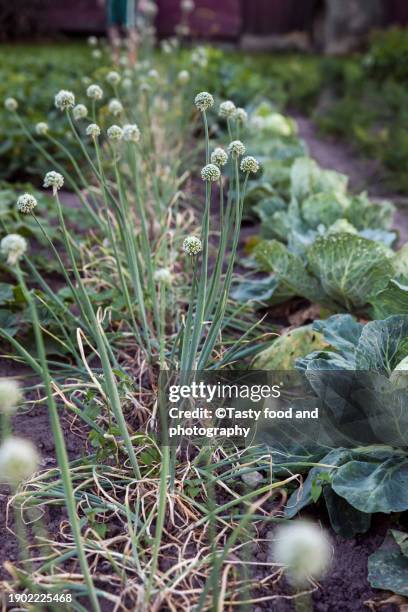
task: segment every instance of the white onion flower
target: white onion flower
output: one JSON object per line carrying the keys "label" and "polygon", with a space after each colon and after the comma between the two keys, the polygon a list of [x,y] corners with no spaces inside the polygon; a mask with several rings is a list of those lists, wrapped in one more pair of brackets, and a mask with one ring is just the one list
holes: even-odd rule
{"label": "white onion flower", "polygon": [[[14,414],[16,412],[18,405],[22,400],[23,397],[19,383],[15,380],[11,378],[0,378],[0,413],[8,415]],[[18,238],[22,238],[20,235]],[[22,239],[25,242],[24,238]]]}
{"label": "white onion flower", "polygon": [[74,94],[70,91],[66,90],[60,90],[55,96],[55,104],[56,108],[62,111],[72,109],[75,105],[75,98]]}
{"label": "white onion flower", "polygon": [[193,0],[181,0],[181,8],[183,12],[188,13],[192,12],[194,10],[195,6],[195,4]]}
{"label": "white onion flower", "polygon": [[244,144],[239,140],[235,140],[229,144],[228,149],[229,154],[234,158],[238,158],[243,156],[246,152],[246,148]]}
{"label": "white onion flower", "polygon": [[63,187],[64,183],[64,179],[63,175],[55,171],[47,172],[44,178],[43,187],[46,188],[52,187],[53,193],[55,196],[57,192]]}
{"label": "white onion flower", "polygon": [[125,89],[130,89],[132,86],[132,79],[128,77],[127,77],[123,79],[122,83],[122,87]]}
{"label": "white onion flower", "polygon": [[100,128],[97,124],[93,123],[87,126],[86,131],[86,135],[90,136],[91,138],[95,139],[99,137],[101,133],[101,129]]}
{"label": "white onion flower", "polygon": [[111,99],[108,105],[108,109],[111,114],[115,116],[116,116],[120,115],[123,111],[123,106],[122,104],[119,100],[115,99]]}
{"label": "white onion flower", "polygon": [[136,143],[140,141],[141,133],[139,127],[135,124],[125,124],[123,127],[123,136],[124,140],[128,142],[132,142]]}
{"label": "white onion flower", "polygon": [[179,84],[184,85],[188,83],[190,79],[190,74],[187,70],[183,70],[178,73],[177,80]]}
{"label": "white onion flower", "polygon": [[95,59],[100,59],[102,56],[102,54],[100,50],[98,49],[94,49],[92,52],[92,57]]}
{"label": "white onion flower", "polygon": [[17,209],[20,213],[27,214],[31,214],[34,209],[37,205],[37,201],[35,197],[30,194],[26,193],[20,196],[17,201]]}
{"label": "white onion flower", "polygon": [[122,128],[116,125],[113,125],[108,128],[107,133],[109,140],[116,143],[122,140],[123,136],[124,136]]}
{"label": "white onion flower", "polygon": [[37,470],[39,462],[39,455],[33,443],[29,440],[17,437],[9,437],[0,445],[0,481],[16,485],[25,480],[29,477]]}
{"label": "white onion flower", "polygon": [[243,124],[247,123],[248,119],[248,115],[245,109],[238,107],[235,112],[234,117],[235,120],[242,124]]}
{"label": "white onion flower", "polygon": [[219,111],[219,116],[220,116],[224,118],[229,119],[233,118],[236,112],[236,107],[235,105],[232,101],[228,100],[220,104]]}
{"label": "white onion flower", "polygon": [[208,64],[208,55],[206,49],[203,47],[198,47],[192,52],[191,57],[191,62],[195,65],[201,68],[206,68]]}
{"label": "white onion flower", "polygon": [[95,47],[98,43],[98,40],[96,36],[89,36],[88,38],[88,42],[89,46]]}
{"label": "white onion flower", "polygon": [[156,69],[150,69],[148,73],[148,77],[152,80],[158,80],[160,75]]}
{"label": "white onion flower", "polygon": [[18,103],[16,99],[12,97],[9,97],[5,99],[4,104],[5,109],[11,112],[15,112],[18,108]]}
{"label": "white onion flower", "polygon": [[195,96],[195,104],[198,109],[202,112],[206,111],[214,105],[214,99],[212,95],[210,93],[206,92],[201,92]]}
{"label": "white onion flower", "polygon": [[[15,265],[23,256],[27,249],[27,243],[24,237],[18,234],[9,234],[2,239],[0,243],[0,249],[2,253],[7,259],[7,263],[10,265]],[[1,410],[1,404],[0,406],[0,412]]]}
{"label": "white onion flower", "polygon": [[157,269],[154,274],[154,279],[158,284],[162,284],[167,286],[171,286],[172,282],[172,275],[168,268],[162,268],[161,269]]}
{"label": "white onion flower", "polygon": [[38,122],[35,127],[35,130],[37,134],[42,136],[47,134],[49,129],[49,127],[47,123],[45,122]]}
{"label": "white onion flower", "polygon": [[289,580],[296,586],[306,586],[311,579],[319,579],[327,570],[331,561],[332,549],[329,539],[322,529],[309,521],[297,520],[279,527],[271,534],[272,538],[270,549],[269,560],[285,566]]}
{"label": "white onion flower", "polygon": [[255,174],[259,171],[260,167],[260,165],[257,159],[251,156],[246,156],[248,157],[243,158],[241,162],[240,167],[242,171],[249,174],[250,173]]}
{"label": "white onion flower", "polygon": [[73,116],[76,121],[86,118],[88,114],[88,110],[86,106],[82,104],[77,104],[73,109]]}
{"label": "white onion flower", "polygon": [[173,48],[171,44],[170,44],[168,40],[163,40],[161,44],[161,48],[164,54],[169,55],[173,52]]}
{"label": "white onion flower", "polygon": [[193,257],[194,256],[198,255],[202,250],[202,243],[200,239],[194,236],[189,236],[184,240],[183,245],[183,249],[185,253]]}
{"label": "white onion flower", "polygon": [[103,91],[101,87],[99,85],[95,84],[90,84],[92,85],[89,85],[86,91],[86,95],[90,98],[94,100],[101,100],[103,96]]}
{"label": "white onion flower", "polygon": [[106,81],[113,86],[117,85],[120,82],[121,78],[120,74],[118,72],[114,71],[110,71],[107,75],[106,77]]}
{"label": "white onion flower", "polygon": [[208,164],[202,168],[201,172],[201,176],[204,181],[214,182],[219,180],[221,176],[220,168],[216,165],[211,163],[212,164]]}
{"label": "white onion flower", "polygon": [[211,154],[211,163],[216,165],[219,166],[223,166],[227,163],[228,159],[228,155],[226,151],[222,148],[221,147],[217,147]]}
{"label": "white onion flower", "polygon": [[157,13],[158,9],[156,4],[150,0],[147,0],[143,3],[142,8],[143,14],[151,18],[155,16]]}

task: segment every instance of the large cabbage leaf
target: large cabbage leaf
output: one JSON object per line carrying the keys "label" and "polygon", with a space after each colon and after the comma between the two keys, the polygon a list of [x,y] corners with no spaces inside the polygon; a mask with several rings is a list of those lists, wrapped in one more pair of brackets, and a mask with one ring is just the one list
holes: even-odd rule
{"label": "large cabbage leaf", "polygon": [[332,170],[322,170],[314,160],[308,157],[303,157],[296,160],[291,169],[291,196],[301,201],[313,194],[329,191],[346,194],[348,178],[344,175]]}
{"label": "large cabbage leaf", "polygon": [[350,233],[342,233],[319,237],[307,250],[304,256],[295,254],[278,241],[260,241],[254,252],[256,259],[264,271],[274,272],[278,280],[291,289],[295,295],[301,296],[334,310],[344,310],[354,312],[368,312],[372,303],[377,303],[378,309],[381,298],[382,310],[386,315],[389,302],[382,294],[387,288],[394,274],[394,262],[391,251],[383,245]]}
{"label": "large cabbage leaf", "polygon": [[403,596],[408,596],[408,534],[397,530],[391,530],[379,549],[368,558],[368,580],[373,588],[388,590]]}
{"label": "large cabbage leaf", "polygon": [[393,269],[390,256],[385,247],[377,243],[349,233],[341,233],[318,238],[306,253],[308,267],[315,277],[319,279],[324,292],[334,302],[346,309],[351,311],[363,308],[368,302],[370,296],[376,294],[386,287],[393,273]]}
{"label": "large cabbage leaf", "polygon": [[[357,438],[366,435],[373,441],[346,449],[343,443],[336,448],[335,434],[332,438],[334,449],[319,458],[320,465],[310,471],[304,483],[288,501],[286,516],[291,517],[316,499],[313,491],[320,474],[324,475],[324,496],[334,528],[344,535],[352,535],[355,530],[364,531],[366,525],[360,514],[401,512],[408,510],[408,382],[406,375],[408,351],[408,315],[393,316],[381,321],[373,321],[363,325],[349,315],[337,315],[325,320],[317,321],[312,325],[315,331],[322,334],[330,349],[316,351],[295,362],[298,369],[304,372],[317,396],[323,400],[326,416],[335,416],[334,423],[341,424],[340,430],[349,436],[350,430],[346,430],[347,423],[352,425],[351,433]],[[355,511],[345,512],[344,521],[334,507],[333,493]],[[287,449],[290,454],[292,441],[288,440]],[[321,433],[315,429],[315,440]],[[358,420],[363,412],[364,419]]]}

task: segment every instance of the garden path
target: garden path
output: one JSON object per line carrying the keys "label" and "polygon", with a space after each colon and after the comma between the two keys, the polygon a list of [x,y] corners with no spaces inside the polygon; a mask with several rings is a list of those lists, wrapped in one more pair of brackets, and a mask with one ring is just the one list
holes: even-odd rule
{"label": "garden path", "polygon": [[319,134],[318,127],[311,119],[294,113],[292,115],[298,125],[300,137],[304,140],[308,147],[311,156],[324,168],[333,169],[349,176],[349,183],[351,190],[357,193],[366,190],[372,199],[390,199],[398,208],[395,217],[395,227],[399,232],[399,247],[408,242],[408,198],[392,192],[386,182],[384,170],[379,162],[361,157],[353,149],[351,145],[337,139]]}

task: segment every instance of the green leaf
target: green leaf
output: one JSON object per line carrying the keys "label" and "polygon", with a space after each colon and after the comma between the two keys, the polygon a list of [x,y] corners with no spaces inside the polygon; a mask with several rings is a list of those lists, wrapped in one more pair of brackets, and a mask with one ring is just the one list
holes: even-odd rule
{"label": "green leaf", "polygon": [[[245,303],[250,301],[261,302],[265,302],[271,300],[275,295],[280,284],[274,276],[269,276],[264,278],[258,278],[254,279],[248,278],[243,281],[232,289],[231,295],[233,299],[240,303]],[[290,298],[294,294],[289,291],[283,295],[283,301]]]}
{"label": "green leaf", "polygon": [[400,362],[400,345],[408,336],[408,315],[404,316],[396,316],[388,317],[385,321],[373,321],[365,325],[361,333],[356,351],[356,370],[372,370],[380,373],[391,374],[395,367]]}
{"label": "green leaf", "polygon": [[322,475],[326,473],[330,474],[342,461],[346,461],[350,455],[350,451],[341,448],[332,450],[321,459],[320,463],[325,465],[321,465],[314,467],[310,470],[306,479],[303,483],[290,497],[285,508],[285,518],[293,518],[299,511],[313,502],[312,491],[313,482],[322,478]]}
{"label": "green leaf", "polygon": [[313,330],[312,326],[308,325],[293,330],[281,336],[272,343],[272,345],[260,353],[256,358],[253,364],[253,369],[264,370],[289,370],[294,368],[294,360],[309,354],[312,350],[322,349],[327,346],[321,334]]}
{"label": "green leaf", "polygon": [[310,271],[318,278],[325,293],[334,301],[348,310],[363,308],[369,300],[369,296],[377,293],[386,287],[393,271],[387,249],[382,245],[349,233],[344,233],[319,237],[307,252],[307,257]]}
{"label": "green leaf", "polygon": [[370,556],[368,560],[368,580],[373,588],[387,590],[403,596],[408,596],[408,558],[402,552],[396,540],[393,532],[387,536],[380,549]]}
{"label": "green leaf", "polygon": [[302,201],[311,194],[322,192],[333,191],[341,193],[345,193],[348,180],[346,176],[331,170],[322,170],[315,161],[307,157],[303,157],[296,160],[291,169],[291,195],[300,201]]}
{"label": "green leaf", "polygon": [[14,286],[10,284],[6,283],[0,283],[0,304],[3,305],[8,302],[13,302],[14,300]]}
{"label": "green leaf", "polygon": [[375,460],[371,461],[359,460],[353,460],[340,467],[335,473],[333,479],[333,490],[340,496],[344,498],[355,508],[363,512],[371,513],[380,512],[386,513],[395,512],[401,512],[408,509],[408,457],[404,454],[396,454],[383,461]]}
{"label": "green leaf", "polygon": [[335,315],[325,320],[314,321],[313,328],[324,335],[325,340],[345,357],[353,357],[354,353],[364,326],[356,321],[351,315],[346,314],[344,315]]}
{"label": "green leaf", "polygon": [[344,216],[345,202],[345,197],[340,198],[336,192],[325,192],[311,195],[302,203],[301,210],[304,221],[311,227],[316,229],[321,223],[327,228],[333,225],[336,221]]}
{"label": "green leaf", "polygon": [[391,202],[384,200],[380,202],[374,202],[370,200],[365,192],[351,198],[346,215],[347,219],[359,230],[363,230],[367,228],[378,229],[390,229],[393,223],[393,219],[395,212],[395,207]]}
{"label": "green leaf", "polygon": [[324,295],[317,280],[308,273],[301,258],[288,251],[288,250],[281,242],[275,241],[263,241],[255,248],[254,253],[257,260],[265,271],[275,272],[279,280],[285,283],[295,295],[305,296],[312,301],[316,302],[320,302],[324,301]]}
{"label": "green leaf", "polygon": [[391,279],[385,289],[369,299],[371,306],[372,304],[371,314],[374,319],[381,319],[386,318],[392,315],[401,314],[408,312],[408,284],[404,283],[404,284],[395,279]]}
{"label": "green leaf", "polygon": [[324,486],[324,497],[330,520],[331,526],[336,533],[346,538],[352,538],[357,534],[367,532],[371,524],[371,515],[357,510],[352,506],[343,498],[339,497],[330,486]]}

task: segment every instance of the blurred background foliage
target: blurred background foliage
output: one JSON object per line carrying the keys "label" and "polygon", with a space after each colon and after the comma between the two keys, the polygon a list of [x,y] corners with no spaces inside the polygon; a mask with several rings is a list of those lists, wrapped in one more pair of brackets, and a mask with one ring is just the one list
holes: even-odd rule
{"label": "blurred background foliage", "polygon": [[[231,50],[223,53],[215,47],[208,47],[209,67],[202,75],[201,83],[221,99],[231,98],[243,106],[266,98],[272,101],[278,110],[299,112],[308,115],[315,121],[321,132],[345,139],[364,155],[378,160],[385,166],[388,181],[394,191],[408,191],[408,129],[408,31],[399,27],[373,33],[366,53],[343,57],[332,57],[290,53],[253,53]],[[37,46],[24,44],[0,46],[0,99],[12,95],[18,100],[21,111],[33,131],[37,121],[48,121],[52,135],[59,138],[63,137],[61,122],[55,121],[56,113],[52,102],[55,92],[62,88],[74,88],[79,78],[91,78],[96,75],[99,63],[84,43],[62,43]],[[0,108],[0,180],[34,180],[45,171],[44,163],[8,112]],[[187,60],[188,50],[177,51],[176,62],[182,70]],[[68,140],[65,146],[74,147]]]}

